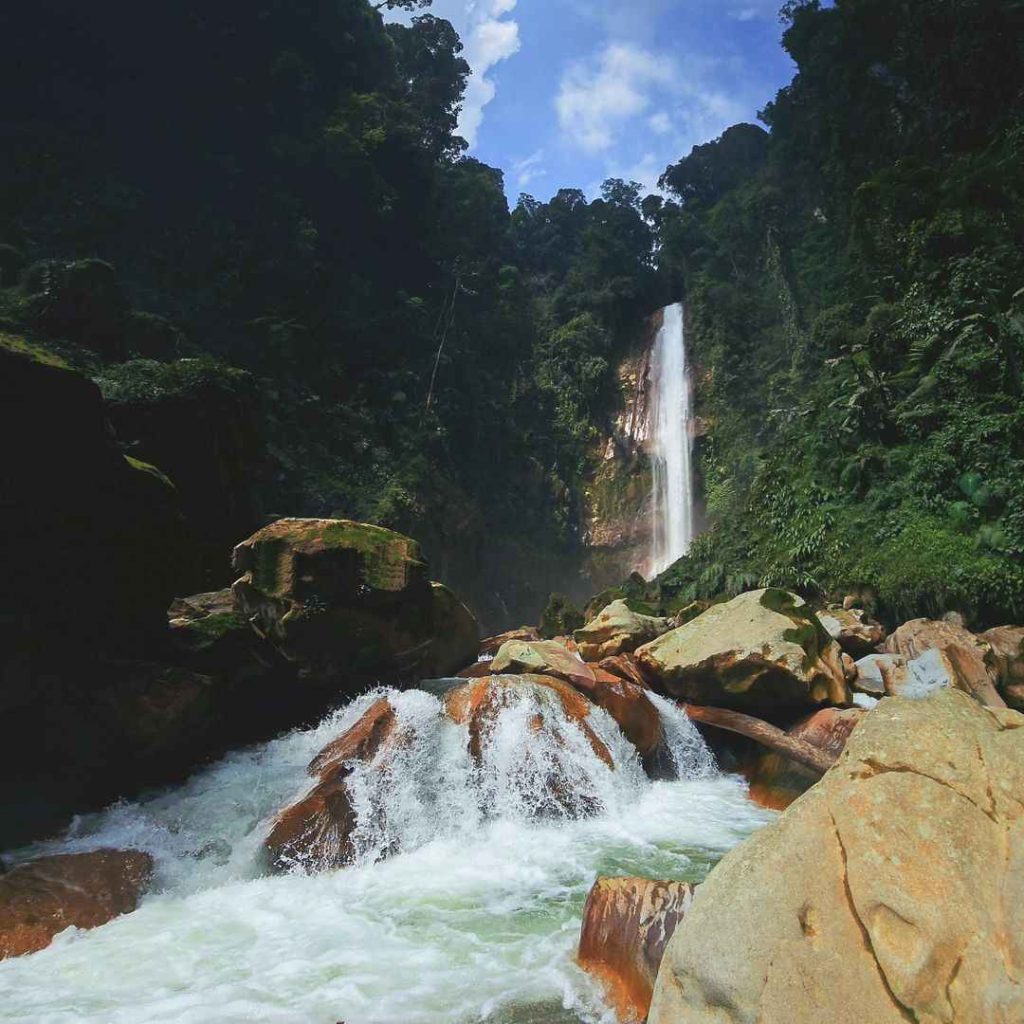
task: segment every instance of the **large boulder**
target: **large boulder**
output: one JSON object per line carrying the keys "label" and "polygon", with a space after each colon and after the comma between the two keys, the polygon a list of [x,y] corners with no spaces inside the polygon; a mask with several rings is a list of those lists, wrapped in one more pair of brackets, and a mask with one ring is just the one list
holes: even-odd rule
{"label": "large boulder", "polygon": [[649,1024],[903,1024],[907,1021],[971,1024],[1024,1021],[1024,933],[1020,920],[1024,877],[1024,716],[1008,710],[985,708],[955,689],[946,689],[921,702],[893,699],[881,702],[856,729],[837,765],[778,820],[729,853],[698,890],[694,904],[669,944],[656,984]]}
{"label": "large boulder", "polygon": [[602,659],[632,652],[642,645],[650,642],[670,630],[671,620],[642,614],[631,610],[626,600],[619,599],[606,606],[593,620],[574,633],[582,657],[589,662],[596,662]]}
{"label": "large boulder", "polygon": [[688,882],[658,881],[633,877],[598,877],[593,886],[585,904],[577,959],[581,967],[601,981],[608,1001],[615,1011],[620,1024],[641,1024],[646,1020],[659,967],[669,940],[693,901],[695,887]]}
{"label": "large boulder", "polygon": [[479,647],[479,657],[484,658],[493,657],[504,644],[511,640],[531,642],[540,641],[541,637],[537,629],[531,626],[525,626],[494,636],[483,639]]}
{"label": "large boulder", "polygon": [[922,670],[932,679],[945,674],[958,687],[983,704],[995,707],[1006,707],[1005,703],[999,695],[993,682],[991,666],[992,656],[989,645],[958,622],[949,620],[930,620],[921,618],[909,621],[898,628],[885,641],[884,650],[889,653],[902,656],[908,663],[923,657]]}
{"label": "large boulder", "polygon": [[[762,807],[778,810],[785,809],[821,778],[819,774],[776,751],[763,751],[758,756],[750,774],[750,797]],[[867,712],[858,708],[822,708],[787,730],[788,735],[808,743],[835,758],[842,753],[851,734]]]}
{"label": "large boulder", "polygon": [[152,872],[152,859],[148,854],[136,851],[99,850],[94,852],[44,857],[17,867],[0,877],[0,959],[32,953],[48,946],[55,935],[69,927],[88,929],[97,927],[120,915],[133,911]]}
{"label": "large boulder", "polygon": [[410,682],[422,677],[449,675],[476,658],[478,632],[471,614],[445,588],[431,584],[419,546],[409,538],[380,527],[334,519],[282,519],[266,527],[236,547],[233,566],[241,575],[233,587],[236,609],[298,666],[301,676],[316,683],[353,689],[375,682]]}
{"label": "large boulder", "polygon": [[503,644],[490,663],[491,672],[495,674],[529,674],[550,676],[587,687],[594,683],[593,670],[559,642],[554,640],[530,642],[526,641],[510,640]]}
{"label": "large boulder", "polygon": [[886,632],[884,627],[870,618],[864,610],[834,605],[818,613],[818,618],[830,636],[838,642],[843,651],[856,659],[871,654],[886,638]]}
{"label": "large boulder", "polygon": [[851,700],[839,646],[830,638],[802,598],[781,590],[769,589],[746,593],[726,603],[713,606],[698,617],[637,650],[636,658],[646,676],[667,693],[692,703],[714,705],[769,716],[824,703],[845,704]]}
{"label": "large boulder", "polygon": [[1024,627],[1016,626],[1004,626],[991,629],[979,635],[979,639],[988,644],[991,652],[991,668],[1000,693],[1008,705],[1018,711],[1024,711]]}

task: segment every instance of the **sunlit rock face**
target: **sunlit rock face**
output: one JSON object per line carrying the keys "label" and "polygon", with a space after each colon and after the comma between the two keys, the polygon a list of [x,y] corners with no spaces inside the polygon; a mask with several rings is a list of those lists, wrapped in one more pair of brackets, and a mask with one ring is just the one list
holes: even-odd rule
{"label": "sunlit rock face", "polygon": [[820,1024],[902,1024],[908,1020],[968,1024],[1024,1020],[1024,945],[1020,920],[1024,855],[1024,807],[1017,797],[1024,787],[1024,716],[1010,710],[985,708],[957,689],[945,689],[924,700],[886,699],[857,726],[836,766],[776,822],[726,857],[699,889],[694,904],[668,946],[654,994],[649,1024]]}

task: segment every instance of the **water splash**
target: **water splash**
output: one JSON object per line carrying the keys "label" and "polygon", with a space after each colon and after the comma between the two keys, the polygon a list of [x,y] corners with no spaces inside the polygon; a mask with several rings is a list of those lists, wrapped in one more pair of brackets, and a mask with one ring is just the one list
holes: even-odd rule
{"label": "water splash", "polygon": [[[316,727],[231,756],[198,774],[184,786],[81,819],[70,838],[25,852],[40,854],[123,845],[146,849],[157,859],[157,883],[137,911],[91,932],[67,931],[41,953],[0,963],[0,1021],[33,1024],[237,1024],[255,1020],[288,1024],[474,1024],[479,1021],[609,1022],[599,991],[573,960],[583,902],[596,874],[635,874],[700,881],[718,857],[772,816],[747,801],[742,780],[718,774],[693,725],[673,703],[656,699],[682,781],[652,782],[644,777],[635,751],[608,716],[595,707],[587,721],[611,753],[614,771],[597,756],[577,725],[542,695],[511,694],[485,739],[479,764],[467,755],[467,730],[445,717],[439,699],[423,692],[379,691],[361,698]],[[304,767],[320,748],[355,722],[383,694],[393,700],[403,738],[386,773],[357,770],[353,779],[355,802],[387,803],[387,823],[360,836],[360,862],[342,871],[261,877],[258,850],[269,816],[309,787]],[[592,817],[536,815],[535,773],[554,764],[578,782],[576,796],[599,801]],[[564,746],[533,726],[538,713],[562,736]],[[392,845],[402,852],[378,863],[378,852]]]}
{"label": "water splash", "polygon": [[656,339],[651,364],[652,398],[653,544],[650,569],[653,576],[659,574],[688,552],[694,534],[694,512],[691,421],[691,389],[686,358],[684,310],[682,304],[674,304],[663,309],[663,322]]}

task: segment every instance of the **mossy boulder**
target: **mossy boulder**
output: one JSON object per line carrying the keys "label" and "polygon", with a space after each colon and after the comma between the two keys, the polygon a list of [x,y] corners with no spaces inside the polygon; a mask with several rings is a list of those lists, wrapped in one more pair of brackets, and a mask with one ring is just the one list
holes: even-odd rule
{"label": "mossy boulder", "polygon": [[625,600],[619,599],[611,603],[583,627],[576,630],[575,637],[582,657],[589,662],[595,662],[605,658],[635,651],[640,646],[650,642],[669,631],[672,622],[668,619],[640,614],[632,610]]}
{"label": "mossy boulder", "polygon": [[666,693],[689,702],[737,709],[769,717],[782,717],[823,703],[842,704],[851,701],[839,648],[801,598],[783,590],[769,589],[750,592],[711,608],[698,617],[637,650],[636,658],[647,676]]}
{"label": "mossy boulder", "polygon": [[302,677],[312,682],[348,690],[379,682],[401,683],[453,673],[475,659],[480,636],[471,615],[446,589],[433,586],[418,544],[405,536],[380,527],[338,519],[282,519],[266,527],[235,548],[234,566],[240,577],[232,587],[237,610],[297,666]]}

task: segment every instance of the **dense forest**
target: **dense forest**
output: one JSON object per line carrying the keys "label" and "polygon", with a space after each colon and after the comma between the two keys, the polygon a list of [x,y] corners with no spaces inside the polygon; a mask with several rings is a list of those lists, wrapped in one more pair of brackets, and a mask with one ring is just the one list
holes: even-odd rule
{"label": "dense forest", "polygon": [[438,572],[468,596],[486,623],[535,616],[583,543],[582,492],[597,439],[615,411],[615,365],[657,307],[686,296],[700,412],[713,428],[700,451],[710,530],[660,584],[664,600],[733,594],[756,582],[792,586],[811,596],[862,586],[891,614],[958,607],[987,619],[1024,602],[1021,368],[1024,349],[1022,48],[1024,7],[1014,0],[853,0],[787,3],[785,43],[799,73],[762,113],[769,130],[740,124],[666,170],[661,198],[614,179],[593,199],[567,188],[545,203],[523,195],[510,211],[500,172],[468,156],[455,128],[468,68],[451,25],[424,12],[406,24],[386,23],[379,8],[424,5],[338,0],[73,5],[53,0],[0,14],[0,88],[7,99],[0,158],[0,335],[7,345],[34,346],[95,378],[127,454],[157,465],[176,483],[199,559],[180,584],[185,592],[226,584],[229,547],[272,515],[338,515],[394,527],[421,538]]}

